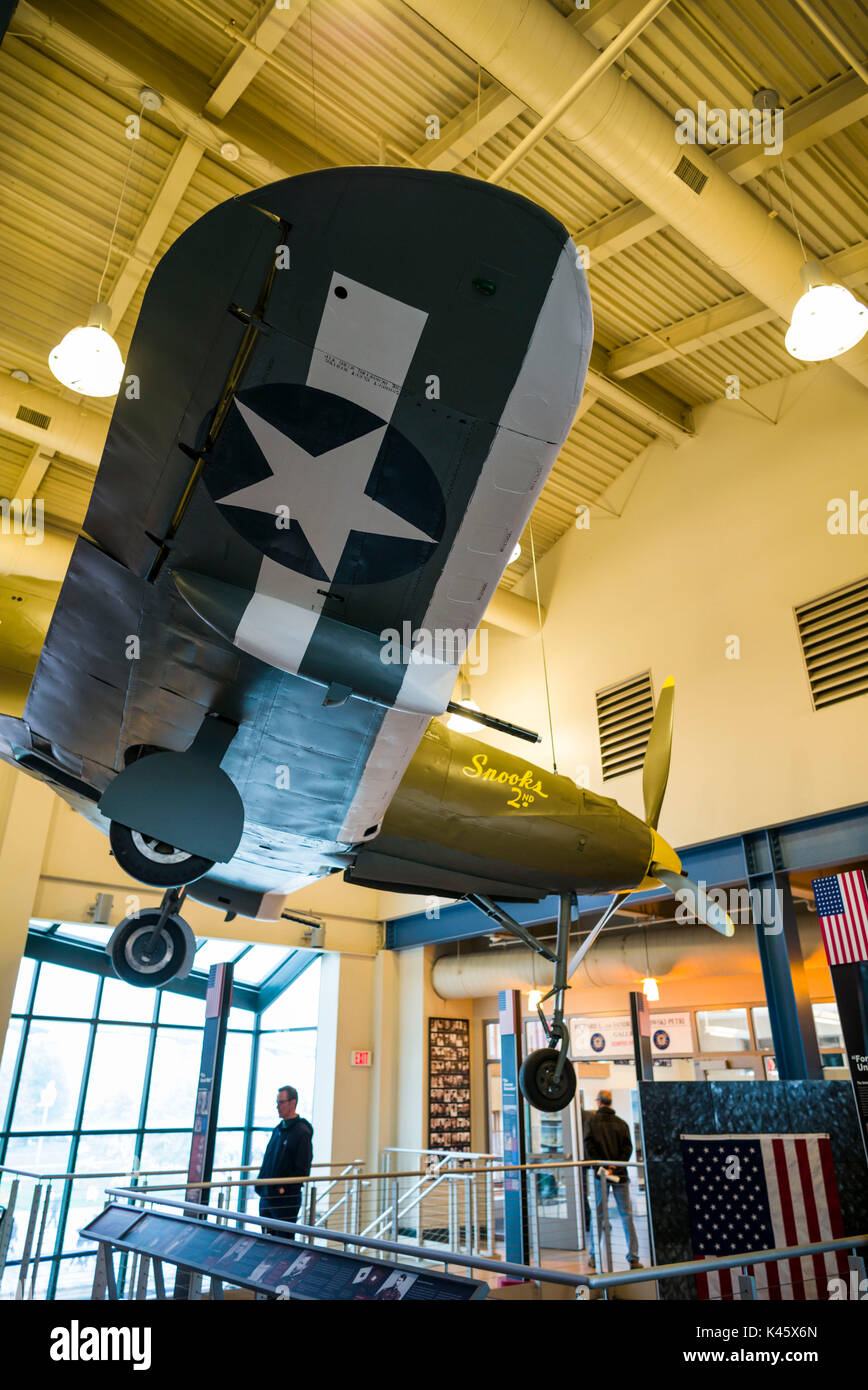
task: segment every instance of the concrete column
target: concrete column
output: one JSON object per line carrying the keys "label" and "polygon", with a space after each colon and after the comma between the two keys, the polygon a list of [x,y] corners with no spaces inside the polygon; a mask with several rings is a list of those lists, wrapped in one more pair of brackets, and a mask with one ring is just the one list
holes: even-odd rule
{"label": "concrete column", "polygon": [[356,1158],[365,1158],[369,1147],[368,1128],[372,1070],[351,1066],[351,1055],[354,1050],[372,1048],[372,1003],[374,988],[375,958],[341,953],[324,953],[322,966],[313,1111],[315,1161],[348,1162]]}
{"label": "concrete column", "polygon": [[0,846],[0,1037],[5,1038],[17,976],[26,941],[29,920],[32,916],[52,813],[56,804],[55,794],[47,787],[21,772],[10,769],[12,777],[5,828]]}

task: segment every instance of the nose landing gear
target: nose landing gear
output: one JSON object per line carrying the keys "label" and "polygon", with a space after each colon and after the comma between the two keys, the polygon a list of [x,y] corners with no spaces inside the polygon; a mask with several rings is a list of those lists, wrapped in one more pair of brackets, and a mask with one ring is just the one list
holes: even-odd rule
{"label": "nose landing gear", "polygon": [[[574,893],[560,894],[556,949],[554,954],[492,900],[478,895],[470,895],[468,901],[526,944],[535,952],[554,964],[554,985],[537,1006],[540,1019],[550,1046],[530,1053],[524,1061],[519,1072],[519,1085],[523,1095],[537,1109],[548,1112],[560,1111],[569,1105],[576,1091],[576,1075],[569,1057],[569,1030],[563,1016],[564,996],[568,980],[568,958],[571,911],[576,898]],[[550,1022],[545,1015],[541,1005],[549,998],[555,998]]]}

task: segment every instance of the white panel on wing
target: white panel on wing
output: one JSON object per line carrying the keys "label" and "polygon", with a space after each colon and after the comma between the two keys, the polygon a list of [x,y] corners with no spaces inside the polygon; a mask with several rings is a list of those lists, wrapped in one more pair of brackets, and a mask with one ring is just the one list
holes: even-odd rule
{"label": "white panel on wing", "polygon": [[370,410],[384,420],[390,419],[428,316],[425,312],[381,293],[342,274],[333,273],[307,377],[307,385],[337,394]]}

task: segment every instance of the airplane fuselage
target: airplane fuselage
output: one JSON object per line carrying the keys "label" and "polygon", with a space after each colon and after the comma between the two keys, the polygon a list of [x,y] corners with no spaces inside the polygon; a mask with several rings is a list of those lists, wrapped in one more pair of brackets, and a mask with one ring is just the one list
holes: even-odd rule
{"label": "airplane fuselage", "polygon": [[645,878],[655,850],[652,832],[642,821],[611,800],[579,787],[571,779],[531,764],[523,755],[495,748],[433,720],[395,793],[377,836],[359,850],[351,879],[445,893],[479,892],[501,897],[532,897],[567,891],[602,893],[637,885]]}

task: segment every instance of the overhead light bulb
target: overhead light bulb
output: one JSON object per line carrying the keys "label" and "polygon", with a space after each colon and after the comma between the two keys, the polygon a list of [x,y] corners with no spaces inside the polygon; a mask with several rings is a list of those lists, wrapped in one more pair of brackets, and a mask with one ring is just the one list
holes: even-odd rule
{"label": "overhead light bulb", "polygon": [[[484,726],[478,722],[453,713],[447,722],[447,727],[456,731],[464,733],[480,732]],[[480,708],[476,702],[471,699],[463,699],[456,702],[464,708],[478,712]]]}
{"label": "overhead light bulb", "polygon": [[516,562],[520,558],[522,551],[520,543],[517,543],[514,548],[511,554],[509,563],[511,564]]}
{"label": "overhead light bulb", "polygon": [[53,374],[63,386],[86,396],[105,397],[116,395],[120,387],[124,365],[119,348],[111,334],[107,331],[111,313],[105,303],[98,303],[93,306],[87,324],[73,328],[49,354],[48,363]]}
{"label": "overhead light bulb", "polygon": [[531,990],[528,995],[528,1006],[531,1011],[536,1010],[540,1004],[542,999],[542,992],[538,990]]}
{"label": "overhead light bulb", "polygon": [[643,992],[646,998],[650,1001],[655,1001],[659,1000],[659,985],[656,978],[650,976],[644,978],[641,982]]}
{"label": "overhead light bulb", "polygon": [[802,266],[801,277],[804,292],[794,307],[790,325],[785,337],[786,350],[796,359],[813,362],[837,357],[857,345],[868,331],[868,309],[844,285],[827,283],[825,272],[819,262],[811,261]]}

